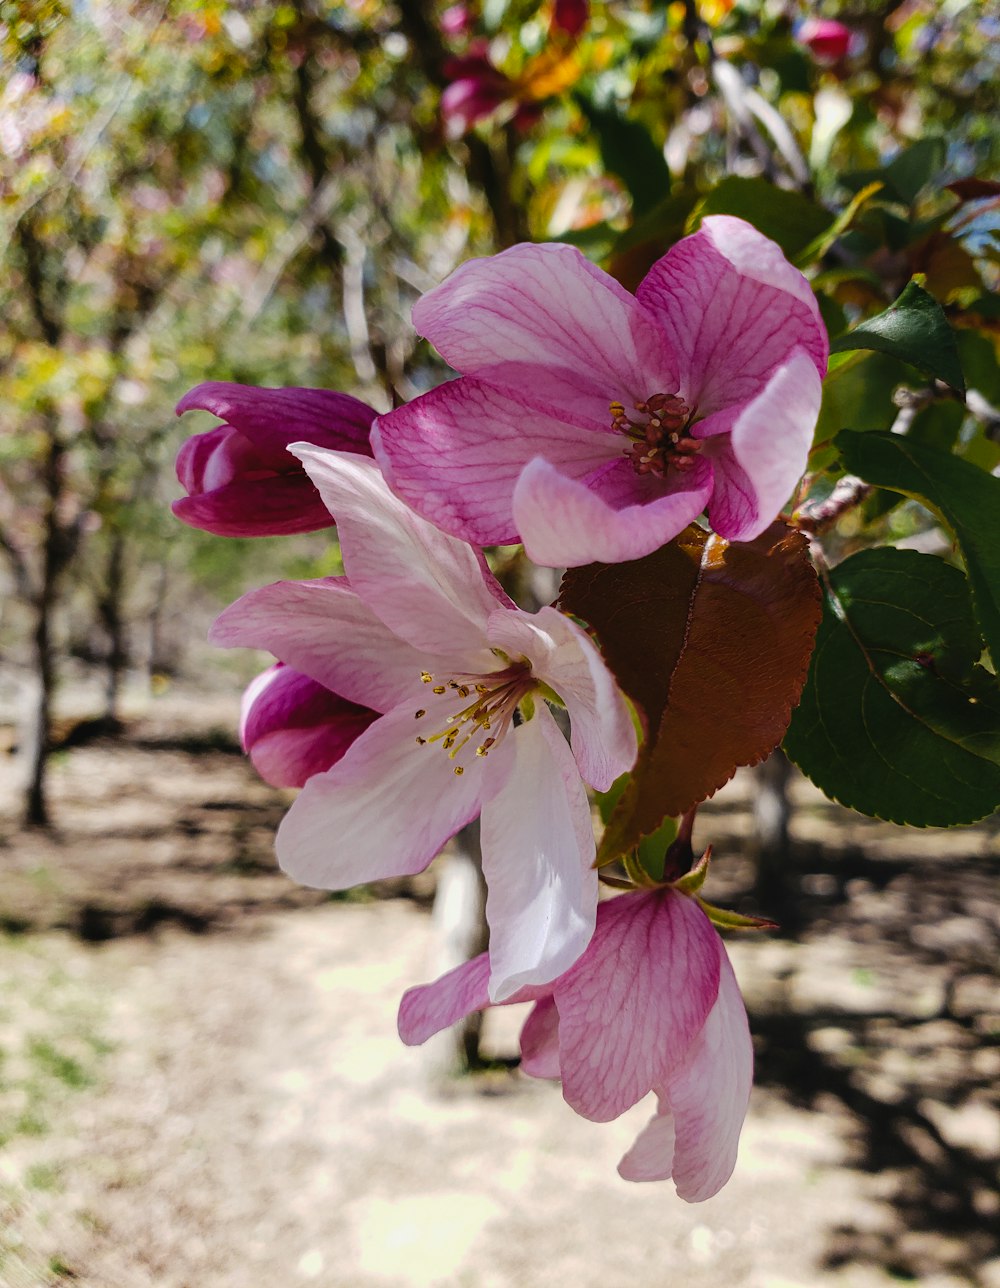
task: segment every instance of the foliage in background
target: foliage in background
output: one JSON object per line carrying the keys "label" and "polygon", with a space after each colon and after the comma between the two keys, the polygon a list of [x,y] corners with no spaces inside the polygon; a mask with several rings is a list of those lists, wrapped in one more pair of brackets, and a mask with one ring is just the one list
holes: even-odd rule
{"label": "foliage in background", "polygon": [[[1000,463],[997,277],[1000,143],[993,122],[1000,17],[994,5],[924,1],[825,3],[821,14],[846,28],[845,53],[810,45],[801,23],[816,7],[772,0],[647,3],[435,5],[430,0],[265,2],[0,3],[0,255],[0,540],[12,606],[1,623],[0,646],[38,678],[32,815],[45,817],[42,776],[58,660],[68,649],[107,664],[109,715],[126,666],[178,667],[193,600],[210,609],[250,581],[333,571],[338,556],[323,533],[286,543],[215,541],[179,527],[167,514],[174,450],[192,426],[175,424],[171,407],[186,389],[206,378],[343,388],[384,409],[437,383],[447,373],[409,327],[411,302],[465,258],[522,240],[569,239],[632,288],[655,259],[707,213],[737,213],[773,237],[812,280],[835,348],[801,515],[832,563],[874,544],[902,542],[967,569],[973,617],[987,642],[997,629],[984,558],[1000,547],[993,472]],[[894,471],[846,431],[906,434],[911,464]],[[995,804],[996,729],[992,724],[975,742]],[[798,722],[789,745],[810,773],[810,741]],[[977,487],[948,486],[963,465],[976,471]],[[978,684],[979,658],[968,656],[961,684]],[[847,799],[837,775],[823,787]],[[921,460],[932,485],[911,476]]]}

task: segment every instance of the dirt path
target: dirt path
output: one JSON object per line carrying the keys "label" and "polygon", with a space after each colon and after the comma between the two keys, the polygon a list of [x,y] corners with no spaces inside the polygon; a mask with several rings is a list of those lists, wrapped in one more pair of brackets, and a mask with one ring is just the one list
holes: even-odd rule
{"label": "dirt path", "polygon": [[[503,1072],[433,1088],[423,1053],[400,1046],[393,1021],[400,992],[428,975],[433,933],[423,897],[339,903],[296,889],[273,871],[269,837],[284,800],[255,782],[237,756],[187,743],[161,721],[155,735],[138,725],[127,745],[81,747],[57,766],[61,834],[52,842],[6,830],[2,913],[11,929],[0,944],[0,1285],[25,1288],[71,1283],[102,1288],[546,1288],[887,1288],[903,1275],[927,1288],[1000,1285],[991,1234],[998,1208],[987,1177],[997,1151],[996,901],[986,833],[953,833],[945,872],[926,833],[903,862],[900,831],[861,824],[830,843],[828,819],[805,788],[795,828],[803,848],[818,831],[828,838],[821,860],[805,865],[811,917],[795,939],[740,940],[733,953],[757,1034],[759,1080],[735,1178],[717,1199],[691,1208],[667,1186],[627,1186],[614,1169],[649,1107],[605,1126],[576,1119],[551,1086]],[[746,780],[719,799],[710,823],[724,855],[746,824]],[[497,1054],[513,1053],[518,1018],[510,1011],[492,1017],[487,1037]],[[747,875],[736,858],[720,861],[714,895],[737,898]],[[860,859],[850,846],[879,837],[879,862]],[[925,914],[909,929],[916,900]]]}

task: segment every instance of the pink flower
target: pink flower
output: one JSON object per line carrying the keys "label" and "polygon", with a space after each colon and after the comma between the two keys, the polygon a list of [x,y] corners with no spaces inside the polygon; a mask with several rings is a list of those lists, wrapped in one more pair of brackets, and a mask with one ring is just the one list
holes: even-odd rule
{"label": "pink flower", "polygon": [[[593,939],[578,961],[546,988],[524,988],[503,1000],[507,1002],[535,1001],[521,1034],[522,1069],[535,1077],[561,1077],[564,1098],[576,1112],[593,1121],[612,1121],[653,1090],[658,1097],[657,1112],[618,1166],[621,1176],[632,1181],[673,1178],[679,1196],[693,1203],[713,1196],[732,1174],[752,1081],[753,1057],[745,1010],[724,945],[696,901],[672,888],[628,893],[599,904]],[[416,1045],[469,1013],[487,1007],[488,954],[483,954],[432,983],[407,991],[399,1009],[399,1031],[403,1042]]]}
{"label": "pink flower", "polygon": [[462,137],[479,121],[487,118],[505,104],[511,104],[513,124],[523,129],[538,119],[541,110],[534,104],[518,102],[522,95],[520,87],[492,62],[485,42],[478,42],[465,56],[449,59],[445,65],[445,73],[450,82],[442,92],[440,106],[446,135],[453,139]]}
{"label": "pink flower", "polygon": [[443,33],[453,38],[468,35],[472,28],[472,17],[467,6],[462,3],[457,3],[445,9],[440,18],[440,26]]}
{"label": "pink flower", "polygon": [[773,521],[804,469],[818,411],[829,343],[810,286],[775,244],[737,217],[712,216],[654,265],[633,296],[567,244],[519,245],[492,258],[469,261],[414,306],[414,325],[463,376],[376,420],[371,439],[387,481],[397,494],[442,529],[483,545],[522,540],[533,561],[554,566],[630,560],[646,555],[674,537],[707,507],[714,529],[728,539],[751,540]]}
{"label": "pink flower", "polygon": [[261,777],[272,785],[280,787],[301,787],[312,776],[328,769],[338,762],[357,737],[377,718],[378,713],[339,696],[293,668],[278,663],[262,673],[248,686],[243,699],[240,726],[241,743]]}
{"label": "pink flower", "polygon": [[222,536],[240,537],[291,534],[331,527],[333,520],[300,464],[287,450],[289,444],[307,438],[318,445],[371,455],[369,436],[375,410],[347,394],[308,388],[269,389],[224,382],[206,382],[191,390],[177,405],[178,415],[193,409],[209,410],[227,423],[192,437],[183,444],[176,462],[177,477],[189,495],[172,503],[173,514],[188,525]]}
{"label": "pink flower", "polygon": [[[479,814],[492,950],[491,996],[502,999],[525,984],[549,981],[574,962],[592,936],[597,896],[594,841],[584,780],[602,791],[632,765],[637,747],[633,725],[611,675],[584,631],[550,606],[530,615],[515,608],[472,547],[433,528],[390,493],[375,464],[360,457],[298,443],[294,449],[336,518],[347,577],[275,584],[248,594],[221,615],[210,636],[218,645],[262,647],[329,690],[382,714],[327,772],[311,776],[277,833],[277,854],[283,867],[301,883],[330,889],[421,871],[454,833]],[[569,746],[545,703],[557,696],[565,703],[573,729]]]}
{"label": "pink flower", "polygon": [[837,20],[818,18],[808,18],[797,28],[796,37],[798,43],[808,49],[817,62],[827,65],[835,64],[847,55],[851,42],[851,30]]}

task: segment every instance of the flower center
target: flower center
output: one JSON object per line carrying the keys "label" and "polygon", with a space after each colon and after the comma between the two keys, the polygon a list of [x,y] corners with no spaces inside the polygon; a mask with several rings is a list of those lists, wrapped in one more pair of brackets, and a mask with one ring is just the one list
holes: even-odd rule
{"label": "flower center", "polygon": [[677,394],[656,393],[633,405],[637,419],[619,402],[612,402],[609,408],[612,418],[612,428],[628,437],[632,443],[624,452],[638,475],[653,474],[663,478],[670,467],[683,472],[694,468],[697,456],[702,449],[702,442],[691,437],[688,432],[694,413]]}
{"label": "flower center", "polygon": [[[434,677],[428,672],[421,672],[421,682],[432,686],[432,693],[439,696],[454,693],[459,699],[473,698],[464,707],[446,717],[445,727],[428,736],[417,736],[416,741],[420,746],[438,744],[453,761],[470,742],[475,742],[475,757],[485,758],[492,747],[500,741],[513,721],[518,705],[538,685],[531,673],[531,664],[524,660],[511,664],[503,670],[483,675],[458,675],[443,683],[435,683]],[[424,707],[415,712],[415,719],[423,719],[428,713]],[[465,772],[463,765],[456,765],[453,772],[460,777]]]}

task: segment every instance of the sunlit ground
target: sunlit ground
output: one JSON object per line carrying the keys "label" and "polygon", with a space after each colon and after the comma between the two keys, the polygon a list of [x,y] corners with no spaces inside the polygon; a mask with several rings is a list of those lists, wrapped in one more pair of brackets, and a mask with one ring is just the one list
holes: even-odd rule
{"label": "sunlit ground", "polygon": [[[55,767],[56,839],[23,836],[4,823],[3,953],[0,957],[0,1284],[14,1288],[74,1282],[93,1288],[160,1288],[291,1285],[523,1288],[554,1285],[801,1288],[918,1282],[931,1288],[1000,1284],[995,1237],[998,1138],[995,890],[985,861],[996,836],[983,829],[914,835],[857,820],[837,831],[832,809],[801,784],[795,821],[806,889],[793,939],[729,936],[758,1042],[758,1082],[734,1180],[711,1202],[688,1207],[665,1185],[632,1187],[616,1177],[615,1164],[650,1111],[646,1105],[608,1126],[578,1120],[553,1087],[501,1070],[447,1083],[433,1077],[434,1054],[399,1045],[394,1014],[401,990],[434,972],[429,878],[406,888],[407,897],[333,900],[294,887],[272,869],[270,837],[283,805],[211,731],[232,725],[233,701],[173,693],[150,707],[121,746],[98,742],[61,754]],[[702,837],[719,843],[712,890],[721,903],[745,899],[746,865],[736,857],[751,781],[744,775],[706,811]],[[497,1057],[515,1053],[518,1018],[513,1009],[490,1016],[486,1048]],[[909,929],[915,899],[924,913]]]}

